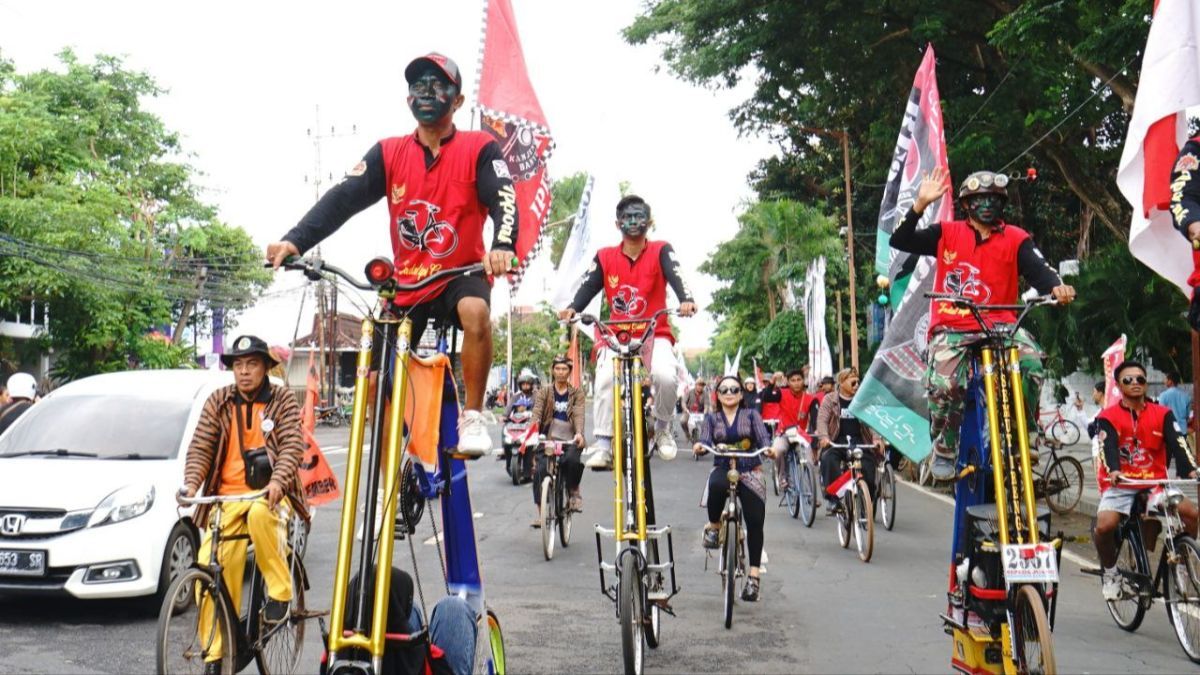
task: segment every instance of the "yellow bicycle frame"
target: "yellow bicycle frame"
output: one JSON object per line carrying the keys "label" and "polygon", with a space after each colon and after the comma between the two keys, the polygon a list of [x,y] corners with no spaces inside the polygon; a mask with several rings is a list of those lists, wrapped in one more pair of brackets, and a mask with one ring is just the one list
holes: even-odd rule
{"label": "yellow bicycle frame", "polygon": [[[992,347],[981,348],[981,362],[983,367],[992,469],[994,499],[997,511],[998,537],[1000,546],[1010,544],[1015,536],[1017,543],[1039,543],[1039,533],[1029,445],[1023,387],[1017,346],[1007,348],[1007,359],[1000,359]],[[1006,416],[1014,420],[1015,429],[1010,430],[1016,438],[1005,438],[1002,444],[1000,420],[1001,408],[999,388],[1006,386],[1008,390]],[[1013,439],[1018,451],[1019,473],[1005,450]],[[1017,532],[1009,532],[1009,509],[1013,510]],[[1028,527],[1022,527],[1023,522],[1029,523]]]}
{"label": "yellow bicycle frame", "polygon": [[[625,530],[624,514],[627,495],[623,484],[624,474],[624,452],[617,448],[613,447],[615,490],[614,494],[615,534],[616,541],[646,541],[646,508],[644,478],[644,458],[643,434],[644,426],[642,398],[642,370],[640,357],[633,355],[632,359],[633,404],[633,436],[634,442],[633,455],[634,459],[633,474],[634,506],[636,513],[636,531]],[[624,437],[623,421],[621,411],[622,384],[619,376],[621,356],[613,357],[613,441]]]}
{"label": "yellow bicycle frame", "polygon": [[[366,417],[370,366],[376,320],[368,316],[362,323],[362,338],[356,364],[355,388],[337,555],[331,612],[331,627],[328,646],[331,663],[338,651],[350,648],[368,650],[376,673],[380,672],[385,645],[386,623],[392,566],[388,564],[376,564],[371,630],[368,636],[358,631],[343,635],[346,612],[346,595],[350,579]],[[378,561],[391,561],[394,548],[395,512],[398,501],[397,483],[401,459],[400,454],[403,413],[405,406],[408,359],[412,330],[412,320],[405,318],[397,321],[380,318],[379,323],[398,323],[394,357],[395,371],[392,378],[391,402],[385,422],[387,431],[381,470],[386,505],[391,504],[390,513],[380,514],[381,530],[378,536]]]}

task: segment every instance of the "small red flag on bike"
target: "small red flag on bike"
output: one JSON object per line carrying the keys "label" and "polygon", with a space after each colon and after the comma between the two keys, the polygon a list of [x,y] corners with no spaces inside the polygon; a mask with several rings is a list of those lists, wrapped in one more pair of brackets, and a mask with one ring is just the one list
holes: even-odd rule
{"label": "small red flag on bike", "polygon": [[827,494],[832,497],[839,498],[847,491],[851,488],[851,472],[847,470],[830,484],[826,489]]}

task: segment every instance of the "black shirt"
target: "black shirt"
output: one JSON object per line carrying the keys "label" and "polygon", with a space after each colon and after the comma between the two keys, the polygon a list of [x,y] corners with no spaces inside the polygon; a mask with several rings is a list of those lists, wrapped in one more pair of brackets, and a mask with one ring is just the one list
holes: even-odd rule
{"label": "black shirt", "polygon": [[0,409],[0,435],[14,422],[32,405],[32,401],[25,399],[20,399],[12,401]]}
{"label": "black shirt", "polygon": [[1189,223],[1200,220],[1200,140],[1193,138],[1186,142],[1177,157],[1171,176],[1171,211],[1175,227],[1186,237]]}
{"label": "black shirt", "polygon": [[555,388],[553,392],[554,404],[554,409],[553,418],[565,422],[569,422],[569,399],[570,391],[568,390],[560,394]]}
{"label": "black shirt", "polygon": [[848,436],[851,444],[860,444],[863,442],[861,425],[858,419],[851,414],[850,409],[852,399],[846,398],[839,395],[839,401],[841,408],[841,416],[838,428],[839,439],[831,439],[835,443],[842,443]]}

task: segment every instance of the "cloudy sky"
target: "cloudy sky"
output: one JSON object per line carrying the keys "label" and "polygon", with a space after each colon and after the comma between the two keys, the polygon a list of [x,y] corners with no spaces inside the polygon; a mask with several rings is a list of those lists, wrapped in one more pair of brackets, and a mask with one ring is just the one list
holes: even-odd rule
{"label": "cloudy sky", "polygon": [[[67,45],[85,59],[98,52],[124,56],[128,66],[150,72],[169,93],[148,105],[182,136],[211,202],[219,206],[222,219],[245,228],[262,246],[281,237],[315,200],[314,179],[319,174],[327,188],[379,139],[410,132],[415,125],[405,103],[404,65],[415,56],[435,49],[457,60],[468,83],[474,82],[483,0],[296,2],[158,2],[126,0],[91,2],[0,0],[0,55],[15,62],[20,72],[55,66],[54,54]],[[708,92],[655,70],[660,64],[657,48],[625,45],[618,32],[637,15],[641,1],[512,0],[532,81],[558,145],[549,167],[553,177],[588,170],[610,181],[625,180],[652,203],[658,225],[655,236],[672,241],[703,307],[714,285],[695,270],[715,244],[733,235],[740,204],[752,195],[745,178],[757,160],[774,152],[765,139],[738,138],[726,114],[746,92]],[[327,260],[357,271],[368,258],[389,250],[383,202],[354,218],[322,246]],[[271,297],[241,317],[238,331],[257,332],[273,343],[288,343],[297,322],[300,292]],[[714,323],[706,315],[680,322],[684,346],[704,346]],[[472,126],[473,91],[467,91],[468,103],[455,119],[462,128]],[[320,143],[320,175],[311,130],[315,130],[318,106],[321,134],[333,136]],[[273,290],[300,287],[301,280],[280,273]],[[543,285],[532,279],[517,302],[535,299]],[[493,299],[494,313],[505,309],[507,295],[497,290]],[[312,319],[302,315],[302,335]]]}

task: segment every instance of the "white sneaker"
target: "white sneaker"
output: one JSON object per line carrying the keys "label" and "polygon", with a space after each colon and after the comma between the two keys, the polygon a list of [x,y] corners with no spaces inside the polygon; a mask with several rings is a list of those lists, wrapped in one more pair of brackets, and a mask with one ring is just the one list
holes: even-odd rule
{"label": "white sneaker", "polygon": [[659,458],[664,461],[671,461],[676,457],[677,451],[677,447],[673,432],[669,427],[657,431],[655,438],[655,443]]}
{"label": "white sneaker", "polygon": [[612,453],[610,449],[604,448],[596,448],[585,463],[585,467],[597,470],[612,470]]}
{"label": "white sneaker", "polygon": [[460,419],[458,428],[459,434],[459,442],[458,447],[454,454],[467,459],[477,459],[487,453],[493,446],[492,441],[481,413],[476,410],[464,410],[463,415]]}
{"label": "white sneaker", "polygon": [[1121,599],[1122,593],[1121,578],[1119,573],[1110,574],[1106,572],[1102,576],[1102,596],[1107,601],[1116,601]]}

